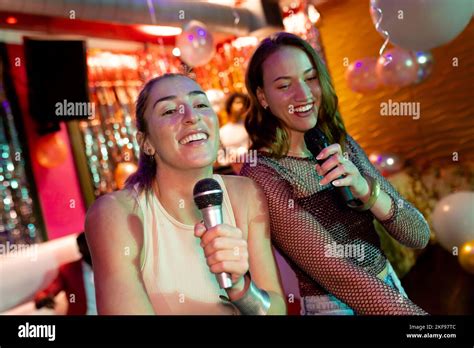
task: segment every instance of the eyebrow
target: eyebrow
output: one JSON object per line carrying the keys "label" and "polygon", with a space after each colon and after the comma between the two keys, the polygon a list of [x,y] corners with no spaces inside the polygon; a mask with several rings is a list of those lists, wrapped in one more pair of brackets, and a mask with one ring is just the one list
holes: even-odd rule
{"label": "eyebrow", "polygon": [[[163,97],[155,101],[153,105],[152,110],[153,110],[158,103],[161,102],[169,100],[172,100],[178,97],[175,95],[171,95],[169,96]],[[187,96],[203,95],[207,97],[207,96],[204,92],[199,90],[195,90],[188,93]]]}
{"label": "eyebrow", "polygon": [[[281,79],[291,79],[291,77],[289,76],[281,76],[276,78],[272,81],[275,82]],[[313,67],[306,69],[303,74],[307,74],[309,72],[313,70],[317,70]]]}

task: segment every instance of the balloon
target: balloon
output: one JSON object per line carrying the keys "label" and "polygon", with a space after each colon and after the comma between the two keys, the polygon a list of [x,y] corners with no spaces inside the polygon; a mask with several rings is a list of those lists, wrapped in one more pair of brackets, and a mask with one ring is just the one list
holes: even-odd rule
{"label": "balloon", "polygon": [[474,240],[474,192],[463,191],[451,194],[443,198],[437,203],[433,212],[432,219],[435,235],[439,243],[447,250],[451,252],[453,247],[459,247],[464,243],[468,241]]}
{"label": "balloon", "polygon": [[47,168],[53,168],[58,166],[64,162],[67,158],[68,152],[67,146],[65,142],[61,137],[59,132],[56,132],[40,137],[35,145],[35,156],[40,165]]}
{"label": "balloon", "polygon": [[417,62],[409,51],[398,48],[392,48],[378,58],[375,70],[379,79],[384,85],[392,87],[401,87],[406,86],[416,81],[418,70]]}
{"label": "balloon", "polygon": [[209,62],[215,53],[215,49],[212,35],[208,30],[205,24],[195,20],[193,20],[185,25],[181,34],[177,37],[176,44],[181,53],[180,58],[189,66],[194,67],[203,65]]}
{"label": "balloon", "polygon": [[137,167],[134,163],[128,162],[122,162],[117,165],[114,175],[116,184],[116,185],[118,189],[122,189],[125,186],[125,182],[130,175],[136,172],[137,168]]}
{"label": "balloon", "polygon": [[395,154],[383,153],[384,154],[377,153],[373,153],[368,157],[371,162],[384,176],[396,173],[402,169],[404,165],[404,161],[399,156]]}
{"label": "balloon", "polygon": [[379,8],[382,12],[382,17],[378,32],[385,38],[382,32],[384,30],[388,32],[390,41],[395,45],[412,50],[428,50],[448,43],[460,34],[468,24],[471,18],[473,11],[471,0],[459,0],[455,1],[437,0],[371,0],[370,5],[370,12],[374,24],[376,24],[380,18],[380,14],[374,9]]}
{"label": "balloon", "polygon": [[412,52],[412,54],[417,62],[418,66],[417,77],[415,83],[418,83],[424,80],[430,75],[433,68],[434,61],[431,52],[418,51],[416,52]]}
{"label": "balloon", "polygon": [[464,269],[470,273],[474,274],[474,239],[463,244],[459,252],[459,254],[458,258],[459,262]]}
{"label": "balloon", "polygon": [[377,59],[373,57],[366,57],[368,58],[363,58],[351,63],[346,71],[345,76],[348,85],[353,91],[357,92],[362,93],[374,90],[379,87],[380,84],[376,74],[375,69]]}

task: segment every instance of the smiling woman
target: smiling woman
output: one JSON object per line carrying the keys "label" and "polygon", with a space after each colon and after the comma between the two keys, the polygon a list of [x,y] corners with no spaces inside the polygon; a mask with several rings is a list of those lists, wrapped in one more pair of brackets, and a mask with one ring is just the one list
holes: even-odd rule
{"label": "smiling woman", "polygon": [[[393,187],[373,166],[360,146],[347,134],[341,117],[337,109],[337,99],[326,69],[320,58],[307,42],[290,33],[279,33],[262,41],[249,62],[246,78],[246,86],[252,101],[251,110],[246,120],[246,128],[253,143],[251,148],[258,151],[257,166],[244,165],[241,174],[255,180],[265,193],[270,210],[272,242],[293,267],[298,277],[304,314],[344,314],[409,315],[426,313],[409,300],[390,264],[380,248],[380,242],[373,223],[375,217],[399,243],[415,248],[423,248],[429,241],[429,227],[421,214],[396,191]],[[304,134],[316,126],[332,143],[319,153],[311,153],[308,148],[317,148],[318,144],[305,142]],[[338,186],[348,188],[360,205],[352,207],[341,201],[336,190]]]}
{"label": "smiling woman", "polygon": [[[167,74],[148,81],[138,97],[136,109],[137,137],[141,150],[138,170],[128,180],[125,189],[101,197],[89,210],[86,221],[86,233],[93,260],[98,310],[99,314],[236,314],[284,314],[286,310],[279,278],[270,243],[268,212],[263,194],[253,182],[247,178],[213,175],[212,166],[216,159],[219,142],[217,117],[201,87],[192,79],[180,74]],[[222,210],[224,223],[207,230],[201,221],[202,217],[193,200],[193,188],[200,179],[212,177],[219,183],[223,192]],[[220,288],[214,274],[225,273],[231,274],[232,286],[224,290]]]}

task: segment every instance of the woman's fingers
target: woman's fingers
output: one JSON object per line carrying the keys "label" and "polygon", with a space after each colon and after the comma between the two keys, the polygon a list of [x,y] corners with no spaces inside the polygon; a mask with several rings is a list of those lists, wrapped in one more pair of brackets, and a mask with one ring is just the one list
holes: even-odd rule
{"label": "woman's fingers", "polygon": [[336,154],[332,155],[329,159],[325,160],[322,166],[319,166],[320,171],[320,175],[324,176],[325,174],[333,169],[340,164],[344,163],[345,161],[341,154]]}
{"label": "woman's fingers", "polygon": [[209,242],[218,237],[224,237],[229,238],[242,239],[242,234],[241,230],[235,227],[225,224],[221,224],[208,229],[201,238],[201,245],[205,248]]}
{"label": "woman's fingers", "polygon": [[341,177],[341,176],[345,176],[349,174],[347,171],[347,169],[344,164],[339,164],[338,166],[328,173],[321,179],[320,183],[321,185],[325,185]]}
{"label": "woman's fingers", "polygon": [[208,267],[218,263],[225,262],[238,262],[242,260],[245,261],[248,257],[248,253],[246,249],[245,250],[238,247],[232,248],[234,249],[219,250],[207,257],[207,261]]}
{"label": "woman's fingers", "polygon": [[332,155],[337,153],[342,154],[342,150],[340,145],[337,143],[335,143],[325,148],[317,155],[316,159],[321,160],[323,160],[327,158]]}
{"label": "woman's fingers", "polygon": [[241,277],[249,270],[248,252],[247,243],[242,236],[242,231],[236,227],[225,224],[221,224],[202,232],[202,226],[196,223],[195,230],[195,235],[201,238],[201,245],[203,248],[207,263],[212,273],[221,273],[223,272],[231,274],[233,281],[237,281]]}
{"label": "woman's fingers", "polygon": [[207,230],[205,226],[201,221],[194,226],[194,235],[199,238],[203,237],[202,236]]}
{"label": "woman's fingers", "polygon": [[225,273],[229,273],[235,278],[239,278],[244,275],[248,271],[249,267],[248,261],[241,260],[239,261],[225,261],[216,263],[209,267],[211,272],[217,274],[225,272]]}
{"label": "woman's fingers", "polygon": [[214,239],[205,246],[204,249],[205,256],[207,257],[219,250],[235,250],[235,248],[243,248],[247,249],[247,243],[245,240],[225,237],[219,237]]}

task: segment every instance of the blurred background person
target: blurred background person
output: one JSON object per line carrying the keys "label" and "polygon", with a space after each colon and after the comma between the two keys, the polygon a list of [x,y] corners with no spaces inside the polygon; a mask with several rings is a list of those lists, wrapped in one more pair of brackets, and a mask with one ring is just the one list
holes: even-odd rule
{"label": "blurred background person", "polygon": [[221,127],[219,131],[220,135],[222,150],[220,151],[219,162],[222,164],[231,166],[233,173],[238,174],[242,166],[243,160],[241,160],[241,156],[248,152],[249,145],[249,137],[244,125],[245,115],[249,108],[250,104],[250,100],[248,96],[242,93],[237,93],[237,92],[230,95],[226,101],[225,109],[227,116],[227,123]]}

